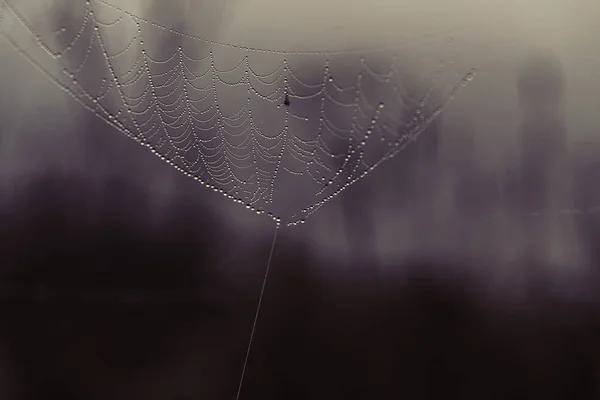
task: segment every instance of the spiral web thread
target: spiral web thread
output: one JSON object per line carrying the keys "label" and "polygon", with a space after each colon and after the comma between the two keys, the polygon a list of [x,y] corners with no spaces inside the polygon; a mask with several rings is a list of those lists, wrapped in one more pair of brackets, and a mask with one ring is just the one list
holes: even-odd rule
{"label": "spiral web thread", "polygon": [[[401,59],[393,46],[352,51],[295,52],[258,49],[210,41],[148,21],[103,0],[76,2],[64,0],[63,9],[69,9],[68,24],[61,24],[60,18],[48,19],[49,12],[37,12],[35,20],[9,1],[2,2],[3,38],[85,108],[184,174],[255,212],[269,215],[278,225],[284,220],[289,226],[301,223],[316,210],[399,152],[422,132],[473,77],[474,70],[467,71],[443,98],[433,95],[433,88],[438,89],[446,66],[441,64],[428,88],[415,99],[409,99],[401,82]],[[337,81],[335,58],[347,58],[357,72],[348,79]],[[302,77],[302,64],[321,65],[317,80]],[[295,189],[293,196],[277,199],[276,183]],[[364,54],[376,60],[386,59],[386,68],[374,68]],[[157,41],[179,45],[157,45],[164,54],[154,54],[150,44]],[[120,46],[112,37],[123,39],[125,44]],[[47,7],[58,8],[55,0]],[[349,70],[347,64],[337,70]]]}

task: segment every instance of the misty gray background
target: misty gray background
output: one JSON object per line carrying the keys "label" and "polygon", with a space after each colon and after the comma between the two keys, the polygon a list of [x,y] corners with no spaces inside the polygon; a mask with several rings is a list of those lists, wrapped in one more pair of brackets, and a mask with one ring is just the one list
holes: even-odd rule
{"label": "misty gray background", "polygon": [[[506,1],[307,1],[263,0],[211,1],[109,1],[139,15],[212,40],[266,48],[312,50],[404,42],[416,76],[434,70],[441,55],[451,49],[457,73],[474,67],[478,74],[413,149],[389,163],[312,216],[304,226],[281,229],[243,398],[384,398],[393,392],[413,398],[440,398],[437,389],[460,398],[596,398],[598,393],[598,324],[596,308],[563,296],[559,301],[522,278],[531,263],[535,274],[555,279],[568,295],[578,291],[568,275],[583,276],[597,295],[598,197],[599,76],[597,2],[534,0]],[[199,398],[234,398],[273,230],[274,223],[190,181],[115,130],[90,115],[0,39],[0,220],[2,281],[0,285],[4,319],[0,326],[0,398]],[[349,273],[351,269],[378,267],[385,278],[405,272],[399,259],[413,254],[426,258],[475,258],[475,263],[413,263],[406,279],[383,279],[372,293],[370,276]],[[35,20],[63,16],[75,0],[10,0]],[[488,303],[489,290],[467,268],[498,279],[502,299],[522,294],[511,308]],[[579,181],[554,173],[565,158],[583,172]],[[439,143],[440,173],[435,175],[421,158]],[[571,202],[591,213],[576,217],[560,213]],[[13,265],[32,279],[3,280]],[[16,37],[40,60],[44,58],[30,38]],[[12,34],[20,31],[7,13],[1,29]],[[521,175],[527,178],[523,199],[514,199]],[[535,209],[546,211],[536,222],[522,216]],[[308,64],[306,74],[322,73]]]}
{"label": "misty gray background", "polygon": [[[458,71],[477,69],[477,77],[451,104],[440,121],[442,159],[459,160],[465,156],[461,138],[470,134],[476,168],[498,177],[517,160],[518,133],[525,108],[519,101],[516,81],[524,59],[532,52],[542,49],[558,64],[566,84],[562,96],[567,146],[574,149],[590,149],[598,139],[599,125],[597,114],[600,62],[595,39],[599,33],[594,17],[600,9],[593,1],[431,1],[409,2],[372,1],[286,2],[271,0],[200,2],[180,0],[171,3],[109,0],[113,4],[166,26],[175,26],[192,34],[220,42],[282,50],[322,50],[381,44],[399,41],[409,43],[405,51],[431,70],[439,57],[431,52],[451,49]],[[101,187],[102,175],[115,166],[94,165],[92,173],[84,167],[87,156],[81,151],[85,141],[78,131],[90,116],[2,41],[0,45],[1,76],[2,139],[0,149],[0,170],[2,185],[9,187],[22,184],[40,171],[81,171]],[[457,233],[463,217],[456,211],[452,200],[456,189],[454,174],[448,171],[436,188],[435,205],[425,218],[435,220],[435,232],[425,239],[413,233],[414,221],[425,217],[409,207],[398,207],[390,186],[396,173],[391,165],[367,178],[362,186],[374,192],[375,199],[364,212],[373,216],[373,241],[379,257],[385,261],[420,252],[441,257],[445,255],[493,255],[500,265],[507,265],[528,246],[528,235],[519,223],[501,214],[490,221],[478,222],[470,237]],[[325,257],[340,258],[349,253],[339,200],[328,204],[311,217],[306,225],[289,232],[309,241],[313,252]],[[198,196],[198,205],[216,212],[222,224],[235,227],[239,235],[229,243],[233,248],[251,246],[257,235],[271,235],[273,227],[269,220],[253,215],[244,208],[206,190],[193,190],[191,196]],[[550,218],[542,232],[540,256],[562,265],[584,265],[586,257],[580,249],[580,239],[571,220]],[[138,174],[149,187],[149,201],[154,205],[152,217],[159,221],[173,196],[184,189],[173,185],[170,167],[153,164],[153,170],[128,171],[133,175]],[[42,8],[37,2],[12,0],[23,10],[38,18],[56,7],[65,7],[66,1],[45,2]],[[114,135],[119,157],[137,157],[139,150],[129,150],[135,145],[107,127],[105,135]],[[438,45],[420,44],[421,37],[430,37]]]}

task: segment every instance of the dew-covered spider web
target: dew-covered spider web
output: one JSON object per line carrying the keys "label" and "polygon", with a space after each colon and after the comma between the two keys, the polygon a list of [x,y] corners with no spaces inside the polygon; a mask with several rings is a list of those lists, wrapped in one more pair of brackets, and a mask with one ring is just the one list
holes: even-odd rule
{"label": "dew-covered spider web", "polygon": [[[184,174],[255,212],[268,215],[279,224],[295,225],[302,222],[323,205],[398,153],[421,133],[442,111],[447,104],[474,77],[473,69],[447,77],[448,67],[441,62],[426,88],[415,98],[408,95],[402,77],[406,73],[401,55],[402,45],[347,51],[296,52],[258,49],[211,41],[144,19],[104,0],[76,1],[63,0],[58,8],[55,0],[35,7],[35,12],[24,13],[27,2],[3,3],[3,36],[21,53],[43,70],[62,89],[88,110]],[[69,15],[62,15],[50,11],[63,8]],[[444,80],[455,79],[449,87]]]}
{"label": "dew-covered spider web", "polygon": [[418,137],[474,77],[474,70],[457,71],[451,57],[440,57],[426,87],[418,93],[406,86],[407,63],[402,52],[406,43],[340,51],[310,51],[268,50],[207,40],[179,28],[165,26],[129,12],[105,0],[0,1],[0,34],[13,48],[84,108],[129,138],[134,140],[180,172],[256,213],[268,215],[277,225],[266,270],[238,391],[239,397],[279,226],[283,223],[290,226],[303,222],[318,209],[401,151]]}

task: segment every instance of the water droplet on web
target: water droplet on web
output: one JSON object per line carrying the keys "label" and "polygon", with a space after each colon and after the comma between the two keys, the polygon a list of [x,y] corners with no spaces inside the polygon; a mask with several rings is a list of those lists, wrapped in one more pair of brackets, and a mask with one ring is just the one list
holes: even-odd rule
{"label": "water droplet on web", "polygon": [[468,82],[472,81],[474,78],[476,72],[475,68],[473,68],[469,70],[469,71],[465,76],[465,80]]}
{"label": "water droplet on web", "polygon": [[[359,178],[366,175],[365,169],[370,171],[373,170],[372,163],[379,164],[382,159],[391,158],[386,154],[395,152],[397,149],[390,148],[386,148],[386,144],[400,146],[394,141],[398,139],[403,147],[406,140],[410,140],[415,135],[407,135],[400,140],[399,137],[404,129],[402,127],[403,122],[398,123],[391,115],[384,115],[383,108],[389,108],[392,115],[396,112],[390,109],[396,107],[396,101],[403,102],[398,93],[389,93],[393,96],[389,99],[395,103],[386,105],[382,102],[377,102],[383,98],[367,98],[370,96],[365,96],[365,88],[361,86],[361,77],[370,83],[372,76],[373,69],[369,68],[370,56],[363,56],[355,53],[352,57],[354,70],[353,74],[355,79],[358,74],[358,80],[346,89],[342,89],[356,100],[350,104],[345,98],[343,102],[331,96],[333,90],[341,92],[338,81],[331,75],[328,60],[325,60],[325,71],[321,70],[321,81],[320,90],[316,90],[316,100],[320,97],[324,100],[329,100],[326,108],[324,104],[316,115],[310,119],[319,118],[319,124],[318,139],[322,139],[323,143],[328,144],[327,140],[332,134],[327,129],[335,122],[340,122],[339,126],[344,126],[344,136],[342,139],[347,140],[348,152],[340,154],[336,152],[334,155],[332,150],[320,146],[318,141],[314,141],[317,145],[313,144],[313,141],[304,143],[300,155],[304,156],[301,160],[304,168],[308,173],[304,175],[313,183],[317,182],[316,186],[333,185],[338,187],[331,189],[334,193],[325,197],[322,202],[316,202],[304,211],[313,213],[319,206],[335,197],[340,190],[349,186],[359,180]],[[198,158],[197,164],[193,164],[190,160],[183,160],[186,149],[173,149],[169,142],[168,136],[176,130],[167,129],[170,121],[163,121],[159,118],[153,119],[154,126],[149,124],[147,125],[139,124],[141,127],[136,126],[136,122],[140,122],[144,118],[141,114],[148,115],[157,111],[160,115],[160,110],[155,110],[159,107],[157,99],[159,96],[158,90],[159,82],[150,80],[152,73],[152,67],[157,62],[151,58],[153,42],[150,39],[142,40],[143,33],[140,25],[148,23],[143,21],[137,21],[134,17],[134,23],[137,28],[138,34],[138,39],[132,42],[131,51],[137,53],[141,61],[131,70],[130,77],[134,77],[142,82],[142,77],[149,79],[148,88],[144,94],[151,100],[155,100],[148,107],[140,106],[133,107],[123,100],[125,109],[119,109],[113,116],[104,108],[105,94],[101,89],[100,93],[87,91],[85,87],[80,83],[69,87],[72,91],[85,97],[85,105],[88,106],[93,102],[98,104],[88,108],[96,109],[96,112],[110,121],[115,126],[119,126],[119,120],[125,123],[122,129],[124,133],[133,135],[138,142],[141,142],[149,147],[152,152],[160,156],[160,158],[166,161],[180,172],[200,181],[205,186],[213,187],[213,190],[218,191],[226,197],[233,200],[251,211],[261,214],[261,210],[257,209],[257,204],[268,208],[270,203],[273,203],[273,193],[275,190],[276,174],[284,168],[286,155],[281,146],[271,147],[263,147],[257,141],[253,141],[237,142],[244,144],[239,147],[246,154],[252,154],[254,157],[254,165],[250,164],[247,168],[253,168],[255,173],[254,178],[249,180],[245,180],[236,175],[234,170],[238,169],[232,160],[230,160],[226,157],[222,157],[218,166],[214,166],[219,170],[218,178],[221,179],[221,170],[222,172],[222,179],[228,179],[228,183],[218,184],[227,188],[224,190],[199,178],[196,174],[201,174],[202,177],[206,173],[211,174],[210,170],[206,169],[203,158]],[[251,84],[249,76],[254,73],[248,65],[240,64],[242,73],[247,76],[238,83],[243,90],[241,100],[248,99],[247,109],[240,111],[240,121],[244,116],[246,120],[250,120],[250,125],[254,124],[253,117],[254,106],[251,106],[251,99],[255,95],[269,101],[269,107],[275,105],[277,109],[285,108],[289,110],[288,106],[281,97],[276,97],[292,88],[287,85],[282,85],[282,82],[292,80],[292,73],[286,71],[293,70],[293,66],[283,59],[283,73],[280,69],[272,74],[279,73],[280,78],[276,79],[272,87],[276,89],[274,93],[268,96],[264,93],[251,92]],[[377,79],[380,83],[381,81],[390,82],[389,85],[385,85],[385,90],[392,88],[396,91],[401,93],[408,89],[404,87],[400,88],[399,83],[400,61],[381,73],[377,72]],[[281,125],[278,124],[276,128],[270,127],[265,129],[273,130],[273,132],[264,132],[263,138],[273,139],[273,145],[276,141],[294,140],[296,133],[290,127],[291,121],[287,121],[288,114],[286,111],[285,130],[283,139],[280,134]],[[228,132],[224,122],[223,121],[225,117],[217,104],[216,108],[217,112],[217,117],[210,121],[216,127],[214,134],[220,137],[221,144],[226,141],[228,136],[238,134],[235,132]],[[345,121],[337,121],[343,117],[338,118],[334,121],[330,119],[330,113],[336,113],[336,110],[331,111],[337,106],[347,106],[353,106],[354,112],[347,115],[348,121],[353,125],[342,123]],[[277,159],[277,165],[273,170],[260,167],[261,162],[254,150],[259,146],[261,146],[261,152],[270,159]],[[105,23],[94,23],[94,16],[87,20],[87,26],[95,31],[102,30],[102,35],[108,38],[111,30],[110,25]],[[368,137],[372,137],[374,133],[379,140],[374,138],[373,141],[382,141],[376,148],[372,149],[373,152],[384,151],[388,152],[377,155],[376,153],[371,155],[365,151]],[[110,80],[114,80],[114,87],[120,88],[119,80],[124,80],[123,86],[124,88],[128,85],[125,81],[131,80],[124,75],[118,75],[116,71],[109,66]],[[173,65],[172,74],[175,83],[180,77],[183,81],[193,79],[186,75],[183,67],[179,68]],[[153,136],[161,131],[160,135],[165,135],[165,139],[158,146],[156,151],[147,141]],[[178,115],[183,123],[181,126],[191,126],[193,130],[195,125],[190,119],[188,111],[187,114]],[[167,34],[171,33],[179,35],[177,31],[168,27],[164,27],[148,25],[148,29],[161,29]],[[187,89],[192,90],[190,86],[183,84],[182,104],[196,100],[188,99]],[[413,114],[420,115],[425,112],[425,101],[421,101],[419,108],[415,113],[414,107],[415,102],[411,101],[413,109]],[[217,53],[213,54],[212,49],[207,56],[210,63],[209,68],[215,68],[215,60]],[[206,150],[202,150],[201,142],[194,145],[190,145],[189,148],[193,146],[202,154],[206,157],[212,155]],[[229,189],[231,181],[232,175],[242,188],[234,186],[233,190]],[[251,134],[262,135],[257,127],[251,125],[250,130]],[[244,191],[246,184],[252,185],[254,192],[251,195]],[[181,46],[176,46],[180,53],[178,59],[183,59],[186,55]],[[109,57],[109,53],[100,46],[100,50],[105,57]],[[125,91],[118,90],[122,97],[128,97],[126,89]],[[341,160],[345,160],[345,167],[334,164]],[[305,223],[305,218],[300,219],[295,217],[296,223]],[[289,114],[297,119],[307,120],[307,118],[296,115]],[[269,214],[273,220],[280,221],[281,219],[270,213]],[[365,109],[361,108],[363,98],[367,100]],[[223,150],[218,150],[220,156],[229,155]],[[217,89],[213,86],[212,90],[215,96],[219,94]],[[434,104],[430,106],[431,101],[429,101],[426,112],[429,113],[429,108],[433,108]],[[141,131],[138,135],[144,139],[139,139],[137,134],[132,133],[136,130]],[[69,83],[70,79],[62,77],[65,82],[65,86]],[[268,53],[272,51],[256,49],[259,52]],[[103,89],[108,93],[110,85],[106,85]],[[199,107],[209,107],[208,103],[202,103]],[[199,167],[193,173],[194,176],[190,175],[190,170]],[[468,76],[463,76],[466,82],[472,79]],[[324,61],[319,54],[319,63],[323,66],[322,61]],[[400,57],[394,53],[393,56],[394,61]],[[180,158],[184,166],[177,165]],[[66,27],[59,27],[61,31],[66,31]],[[399,126],[401,132],[393,132]],[[218,78],[213,76],[213,85]],[[319,147],[319,152],[314,151],[314,147]],[[336,82],[332,85],[324,84],[328,82]],[[354,62],[359,58],[362,64]],[[101,32],[93,33],[97,37]],[[134,72],[137,67],[139,67],[139,72]],[[187,107],[182,107],[184,114]],[[333,122],[328,125],[325,120]],[[372,155],[376,157],[380,156],[380,159],[373,158]],[[92,3],[86,0],[86,5]],[[72,76],[73,82],[78,82]],[[90,34],[91,29],[85,33]],[[207,177],[209,181],[215,180]],[[314,158],[310,157],[311,151]],[[254,190],[254,185],[259,186]],[[443,59],[439,64],[443,65]],[[416,119],[421,123],[422,119]],[[209,110],[204,110],[198,110],[205,112]],[[273,133],[273,135],[268,135],[268,133]],[[451,37],[449,41],[454,40]],[[360,111],[369,111],[362,113]],[[178,78],[177,74],[181,74]],[[74,93],[74,97],[78,96]],[[139,117],[140,121],[136,121]],[[256,202],[252,201],[256,198]],[[78,77],[81,77],[78,72]],[[207,125],[206,128],[211,128]],[[247,49],[249,51],[254,49]],[[348,102],[348,104],[341,104]],[[390,130],[388,135],[388,129]],[[276,51],[271,52],[276,53]],[[383,149],[378,148],[383,147]]]}

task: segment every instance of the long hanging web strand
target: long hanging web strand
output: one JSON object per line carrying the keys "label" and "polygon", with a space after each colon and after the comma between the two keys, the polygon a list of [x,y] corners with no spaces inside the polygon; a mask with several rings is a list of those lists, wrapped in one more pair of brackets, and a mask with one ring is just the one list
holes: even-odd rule
{"label": "long hanging web strand", "polygon": [[265,290],[269,272],[270,270],[270,266],[280,225],[278,223],[275,230],[267,263],[259,297],[257,306],[246,353],[236,397],[236,400],[239,400],[246,370],[254,337],[255,332]]}

